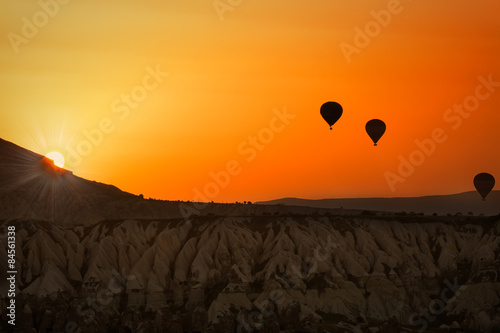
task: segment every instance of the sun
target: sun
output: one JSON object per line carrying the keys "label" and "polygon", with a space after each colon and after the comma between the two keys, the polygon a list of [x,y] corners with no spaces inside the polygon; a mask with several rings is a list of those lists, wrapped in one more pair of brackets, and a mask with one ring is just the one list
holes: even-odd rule
{"label": "sun", "polygon": [[61,168],[64,166],[65,162],[63,155],[58,152],[52,151],[54,152],[48,152],[50,153],[46,154],[46,157],[54,161],[54,165]]}

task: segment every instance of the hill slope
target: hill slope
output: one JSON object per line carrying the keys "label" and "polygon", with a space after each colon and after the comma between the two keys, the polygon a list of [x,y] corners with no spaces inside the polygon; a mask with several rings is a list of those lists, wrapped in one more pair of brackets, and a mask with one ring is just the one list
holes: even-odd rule
{"label": "hill slope", "polygon": [[483,201],[478,193],[473,191],[458,194],[415,197],[383,198],[356,198],[334,199],[326,199],[316,200],[293,198],[286,198],[268,201],[256,202],[259,204],[274,205],[278,204],[292,206],[303,206],[332,209],[341,207],[345,209],[361,209],[375,211],[400,212],[404,211],[408,213],[413,212],[417,213],[422,212],[428,215],[435,213],[440,215],[460,213],[465,214],[471,212],[476,215],[482,214],[487,215],[495,215],[500,213],[500,191],[492,191],[488,196],[486,201]]}
{"label": "hill slope", "polygon": [[107,218],[128,216],[133,217],[141,217],[140,207],[133,206],[139,201],[137,196],[124,192],[113,186],[86,180],[74,175],[69,171],[56,167],[51,160],[4,140],[0,139],[0,218],[13,218],[47,220],[63,224],[91,224]]}

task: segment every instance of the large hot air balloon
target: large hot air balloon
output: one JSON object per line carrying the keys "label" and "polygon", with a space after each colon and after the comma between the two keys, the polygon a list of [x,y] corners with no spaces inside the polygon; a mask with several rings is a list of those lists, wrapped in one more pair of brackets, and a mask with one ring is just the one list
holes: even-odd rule
{"label": "large hot air balloon", "polygon": [[369,121],[368,121],[365,127],[366,131],[374,143],[374,146],[377,146],[378,141],[386,131],[386,127],[385,123],[381,120],[377,119],[373,119]]}
{"label": "large hot air balloon", "polygon": [[331,126],[336,123],[341,116],[343,112],[342,106],[339,103],[335,102],[326,102],[321,106],[320,111],[321,114],[324,119],[329,125],[331,130]]}
{"label": "large hot air balloon", "polygon": [[474,185],[479,194],[483,197],[483,202],[486,198],[486,197],[490,192],[493,188],[495,184],[495,179],[491,174],[487,173],[478,173],[474,178]]}

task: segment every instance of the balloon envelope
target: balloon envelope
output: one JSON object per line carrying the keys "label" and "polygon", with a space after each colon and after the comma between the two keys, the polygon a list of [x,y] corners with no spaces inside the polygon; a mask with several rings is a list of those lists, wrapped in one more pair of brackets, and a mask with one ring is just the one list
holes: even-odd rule
{"label": "balloon envelope", "polygon": [[478,173],[474,178],[474,185],[479,194],[482,196],[482,197],[484,201],[486,197],[490,192],[493,188],[495,184],[495,179],[491,174],[487,173]]}
{"label": "balloon envelope", "polygon": [[377,119],[373,119],[369,121],[368,121],[365,127],[366,131],[374,143],[375,147],[376,146],[378,141],[386,131],[386,127],[385,123],[381,120]]}
{"label": "balloon envelope", "polygon": [[329,125],[331,130],[331,126],[336,123],[341,116],[343,112],[342,106],[339,103],[335,102],[326,102],[321,106],[320,111],[321,114],[324,119]]}

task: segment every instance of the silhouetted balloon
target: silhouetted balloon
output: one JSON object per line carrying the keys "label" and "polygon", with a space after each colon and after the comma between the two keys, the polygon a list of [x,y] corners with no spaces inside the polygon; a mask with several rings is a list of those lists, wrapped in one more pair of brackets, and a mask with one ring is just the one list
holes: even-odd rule
{"label": "silhouetted balloon", "polygon": [[482,196],[483,200],[484,201],[486,197],[490,192],[493,188],[495,184],[495,179],[491,174],[487,173],[478,173],[474,178],[474,185],[479,194]]}
{"label": "silhouetted balloon", "polygon": [[378,119],[373,119],[369,121],[368,121],[365,127],[366,131],[374,143],[374,146],[377,146],[378,141],[386,131],[386,126],[384,122]]}
{"label": "silhouetted balloon", "polygon": [[330,130],[332,129],[331,126],[336,123],[341,116],[343,112],[342,106],[339,103],[335,102],[326,102],[321,106],[320,111],[321,114],[324,119],[330,126]]}

